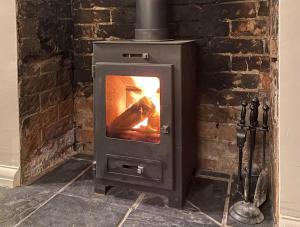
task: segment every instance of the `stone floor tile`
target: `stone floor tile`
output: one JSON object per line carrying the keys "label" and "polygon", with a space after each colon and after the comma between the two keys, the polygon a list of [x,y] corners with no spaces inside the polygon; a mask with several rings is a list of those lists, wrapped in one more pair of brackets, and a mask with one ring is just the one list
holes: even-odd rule
{"label": "stone floor tile", "polygon": [[124,205],[131,206],[141,193],[131,189],[127,189],[123,188],[113,187],[108,191],[106,195],[103,195],[94,193],[94,173],[92,169],[90,169],[81,177],[67,188],[62,194],[66,195],[77,196],[89,199],[100,200],[104,202],[112,203],[116,204],[120,204]]}
{"label": "stone floor tile", "polygon": [[[168,198],[157,194],[147,193],[142,194],[134,190],[112,187],[105,196],[94,193],[94,171],[91,165],[92,161],[80,156],[73,158],[50,173],[47,174],[32,185],[13,189],[0,188],[0,227],[13,226],[29,214],[34,211],[31,216],[22,222],[22,226],[102,226],[106,227],[115,226],[121,221],[128,210],[136,201],[139,196],[144,196],[138,207],[131,212],[125,221],[123,226],[129,227],[150,226],[148,227],[169,226],[182,226],[186,227],[201,226],[219,226],[222,221],[228,185],[226,175],[210,172],[201,172],[201,175],[226,179],[219,181],[212,178],[208,179],[201,177],[196,177],[192,182],[185,206],[182,210],[168,207]],[[272,226],[271,206],[269,202],[262,206],[262,210],[265,215],[266,219],[262,224],[256,226]],[[89,166],[90,168],[83,175],[39,209],[35,210],[42,204]],[[247,226],[235,221],[229,215],[227,224],[231,226]],[[229,206],[240,199],[236,196],[231,196]],[[231,188],[233,193],[235,189],[234,183]]]}
{"label": "stone floor tile", "polygon": [[0,188],[0,227],[12,226],[17,223],[33,211],[42,203],[51,197],[56,192],[78,175],[81,172],[92,163],[85,161],[69,160],[61,166],[51,172],[47,174],[31,185],[28,186],[18,187],[14,189],[8,189]]}
{"label": "stone floor tile", "polygon": [[120,205],[108,204],[101,201],[90,200],[81,197],[77,197],[62,195],[58,195],[48,203],[31,216],[19,226],[26,226],[31,227],[35,226],[44,227],[42,226],[48,227],[52,226],[59,227],[80,227],[87,226],[92,227],[96,226],[103,227],[115,227],[120,222],[127,211],[129,207]]}
{"label": "stone floor tile", "polygon": [[59,185],[63,185],[67,183],[77,176],[77,175],[85,169],[90,165],[91,165],[91,162],[84,160],[80,160],[70,159],[63,164],[47,174],[42,177],[36,181],[33,185],[45,185],[49,186],[49,184]]}
{"label": "stone floor tile", "polygon": [[187,200],[197,207],[202,211],[219,222],[222,222],[223,215],[226,197],[227,197],[227,191],[228,183],[224,181],[220,181],[202,178],[194,178],[190,188],[190,191],[188,195]]}
{"label": "stone floor tile", "polygon": [[175,217],[167,215],[166,216],[162,209],[162,211],[160,214],[138,209],[131,213],[124,223],[123,227],[168,227],[173,226],[188,227],[211,226],[218,226],[204,216],[196,215],[198,216],[190,216],[190,218],[185,218],[187,217],[181,216]]}
{"label": "stone floor tile", "polygon": [[[132,216],[137,217],[139,213],[144,213],[153,215],[161,218],[162,219],[166,219],[170,220],[175,219],[187,221],[187,226],[191,225],[192,227],[195,223],[202,224],[207,224],[213,226],[217,226],[214,221],[201,212],[187,201],[183,209],[177,209],[168,207],[168,201],[167,197],[160,195],[150,193],[146,193],[144,198],[141,203],[133,213],[128,217],[132,218]],[[183,226],[180,223],[179,226]],[[143,216],[140,217],[143,219]],[[134,220],[136,219],[138,218],[134,218]],[[140,221],[142,220],[137,220]],[[159,224],[161,223],[156,223]]]}
{"label": "stone floor tile", "polygon": [[41,203],[45,201],[54,194],[54,190],[44,188],[36,187],[21,187],[23,188],[18,188],[4,192],[0,191],[1,195],[0,208],[0,226],[12,226],[17,223],[23,218],[36,209]]}

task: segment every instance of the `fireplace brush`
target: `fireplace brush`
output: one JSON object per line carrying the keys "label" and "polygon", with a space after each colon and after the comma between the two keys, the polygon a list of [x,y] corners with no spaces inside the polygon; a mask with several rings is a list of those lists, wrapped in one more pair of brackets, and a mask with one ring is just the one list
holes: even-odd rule
{"label": "fireplace brush", "polygon": [[[236,203],[230,208],[230,215],[238,221],[247,224],[256,224],[260,223],[264,220],[264,216],[261,212],[259,208],[266,200],[268,172],[266,166],[266,136],[269,129],[268,124],[268,117],[269,107],[266,105],[263,106],[263,126],[259,128],[258,121],[258,116],[260,104],[258,98],[255,98],[251,101],[250,108],[249,125],[246,124],[247,103],[243,100],[240,120],[237,125],[237,144],[239,152],[239,157],[237,179],[237,192],[242,195],[243,200]],[[256,131],[263,131],[262,169],[257,180],[253,201],[251,198],[251,193],[255,182],[252,181],[253,175],[253,160],[256,142]],[[244,183],[242,186],[243,150],[247,139],[247,134],[249,132],[249,154]]]}

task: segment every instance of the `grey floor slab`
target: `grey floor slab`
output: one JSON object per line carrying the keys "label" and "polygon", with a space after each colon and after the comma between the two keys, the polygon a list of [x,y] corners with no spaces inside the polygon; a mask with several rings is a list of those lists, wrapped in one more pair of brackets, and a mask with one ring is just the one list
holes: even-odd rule
{"label": "grey floor slab", "polygon": [[227,196],[227,189],[228,183],[224,181],[218,181],[209,179],[199,178],[194,178],[193,182],[192,182],[189,194],[187,198],[190,202],[196,206],[203,212],[220,222],[222,221],[224,210],[225,201]]}
{"label": "grey floor slab", "polygon": [[38,207],[40,203],[46,200],[54,194],[53,190],[49,190],[44,188],[43,190],[38,187],[26,187],[22,188],[18,188],[13,190],[3,192],[2,190],[0,193],[2,194],[0,204],[1,204],[0,209],[0,226],[12,226],[15,224]]}
{"label": "grey floor slab", "polygon": [[118,205],[110,204],[97,200],[97,201],[88,199],[70,196],[62,195],[58,195],[21,224],[21,226],[40,227],[46,226],[65,227],[77,227],[87,226],[92,227],[96,226],[103,227],[115,227],[121,220],[127,211],[129,207]]}
{"label": "grey floor slab", "polygon": [[162,214],[153,213],[142,210],[137,210],[130,214],[129,216],[126,220],[123,226],[124,227],[174,227],[189,227],[210,226],[218,226],[204,217],[199,219],[199,216],[198,216],[194,218],[179,218]]}
{"label": "grey floor slab", "polygon": [[[128,227],[159,226],[189,227],[200,226],[219,226],[222,221],[226,197],[229,175],[203,171],[199,174],[206,175],[213,178],[207,179],[204,177],[197,177],[193,179],[185,207],[181,210],[168,207],[168,201],[167,197],[150,193],[142,193],[134,190],[112,187],[105,196],[94,193],[94,171],[92,167],[92,159],[87,156],[76,156],[61,166],[29,186],[13,189],[0,188],[0,227],[13,226],[21,220],[23,220],[21,226],[90,226],[97,226],[104,227],[117,226],[124,217],[129,208],[136,202],[139,196],[144,196],[138,207],[132,211],[124,222],[124,226]],[[272,226],[271,203],[267,203],[261,208],[266,216],[266,221],[259,226]],[[61,192],[57,193],[59,189],[63,187],[88,167],[91,168]],[[236,222],[229,215],[227,224],[231,226],[237,227],[246,225]],[[230,199],[230,205],[240,198],[232,196]],[[56,195],[51,200],[47,201],[52,195]],[[40,207],[46,200],[47,203]],[[32,214],[25,219],[24,219],[28,214]],[[235,188],[233,183],[232,192]]]}
{"label": "grey floor slab", "polygon": [[81,172],[86,168],[91,165],[91,162],[87,160],[81,160],[71,159],[67,161],[67,162],[55,169],[51,172],[45,175],[34,183],[33,185],[41,185],[39,186],[47,185],[48,188],[49,186],[50,185],[59,186],[64,185],[74,178]]}
{"label": "grey floor slab", "polygon": [[104,202],[129,206],[131,206],[139,196],[140,192],[134,190],[123,188],[113,187],[108,191],[106,195],[98,194],[94,193],[94,173],[92,169],[90,169],[90,170],[67,188],[62,194],[66,195],[82,197],[87,199],[98,200]]}
{"label": "grey floor slab", "polygon": [[26,186],[13,189],[0,189],[0,227],[12,226],[17,223],[26,216],[33,211],[42,203],[48,199],[56,192],[75,177],[83,170],[92,163],[85,161],[69,160],[62,166],[47,174],[39,180],[30,186]]}
{"label": "grey floor slab", "polygon": [[[147,226],[146,224],[152,224],[149,226],[217,226],[214,222],[202,213],[197,209],[196,209],[187,202],[182,210],[168,207],[168,201],[167,197],[155,194],[150,193],[146,193],[144,198],[139,206],[130,214],[128,218],[125,222],[125,226]],[[143,222],[145,225],[142,225]]]}

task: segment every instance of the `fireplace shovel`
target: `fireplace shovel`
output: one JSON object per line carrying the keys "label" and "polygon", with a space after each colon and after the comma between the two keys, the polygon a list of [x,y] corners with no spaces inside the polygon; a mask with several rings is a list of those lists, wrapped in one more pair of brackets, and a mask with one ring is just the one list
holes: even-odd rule
{"label": "fireplace shovel", "polygon": [[266,200],[267,198],[268,178],[268,170],[266,167],[266,159],[265,161],[266,153],[266,135],[268,131],[268,115],[269,107],[266,105],[264,105],[263,108],[263,128],[262,126],[263,134],[263,153],[262,170],[259,175],[256,186],[254,197],[254,204],[256,207],[260,207]]}

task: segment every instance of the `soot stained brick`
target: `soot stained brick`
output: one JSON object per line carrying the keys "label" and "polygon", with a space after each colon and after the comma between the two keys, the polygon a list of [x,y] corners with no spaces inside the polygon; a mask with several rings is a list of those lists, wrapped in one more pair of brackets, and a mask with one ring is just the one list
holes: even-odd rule
{"label": "soot stained brick", "polygon": [[77,0],[75,1],[80,1],[82,7],[85,8],[98,7],[96,6],[101,7],[134,7],[136,1],[134,0],[121,0],[123,1],[117,0],[96,0],[98,1],[92,0]]}
{"label": "soot stained brick", "polygon": [[237,71],[252,71],[254,70],[264,72],[268,72],[270,69],[270,58],[267,56],[251,56],[247,57],[240,56],[236,57],[233,57],[232,60],[232,70]]}
{"label": "soot stained brick", "polygon": [[99,23],[110,22],[110,10],[91,10],[87,9],[89,10],[75,10],[74,13],[74,22],[83,24],[86,23]]}
{"label": "soot stained brick", "polygon": [[180,22],[179,25],[179,29],[178,34],[180,38],[197,38],[205,36],[227,36],[229,33],[229,26],[228,22],[220,21],[212,21],[209,23],[203,23],[196,21],[192,21],[194,22]]}
{"label": "soot stained brick", "polygon": [[211,51],[217,53],[252,53],[263,54],[264,52],[264,41],[259,39],[260,40],[254,39],[242,39],[222,38],[213,38],[211,41]]}
{"label": "soot stained brick", "polygon": [[237,89],[235,88],[244,89],[257,89],[259,85],[260,80],[258,74],[245,74],[225,73],[216,73],[218,74],[214,74],[206,75],[204,78],[205,88],[208,89],[224,90],[225,89]]}
{"label": "soot stained brick", "polygon": [[201,62],[200,66],[203,71],[215,71],[213,72],[222,71],[229,71],[230,69],[230,58],[229,56],[219,55],[204,55]]}
{"label": "soot stained brick", "polygon": [[230,33],[234,36],[264,36],[268,35],[268,29],[269,31],[268,23],[267,21],[263,19],[264,20],[254,20],[236,21],[232,21],[232,33]]}
{"label": "soot stained brick", "polygon": [[180,5],[175,5],[170,9],[172,10],[169,16],[169,20],[180,21],[197,21],[208,24],[212,21],[216,21],[228,19],[247,18],[256,18],[256,7],[255,3],[251,2],[228,4],[217,5],[213,4],[204,5],[200,5],[195,2],[194,4]]}

